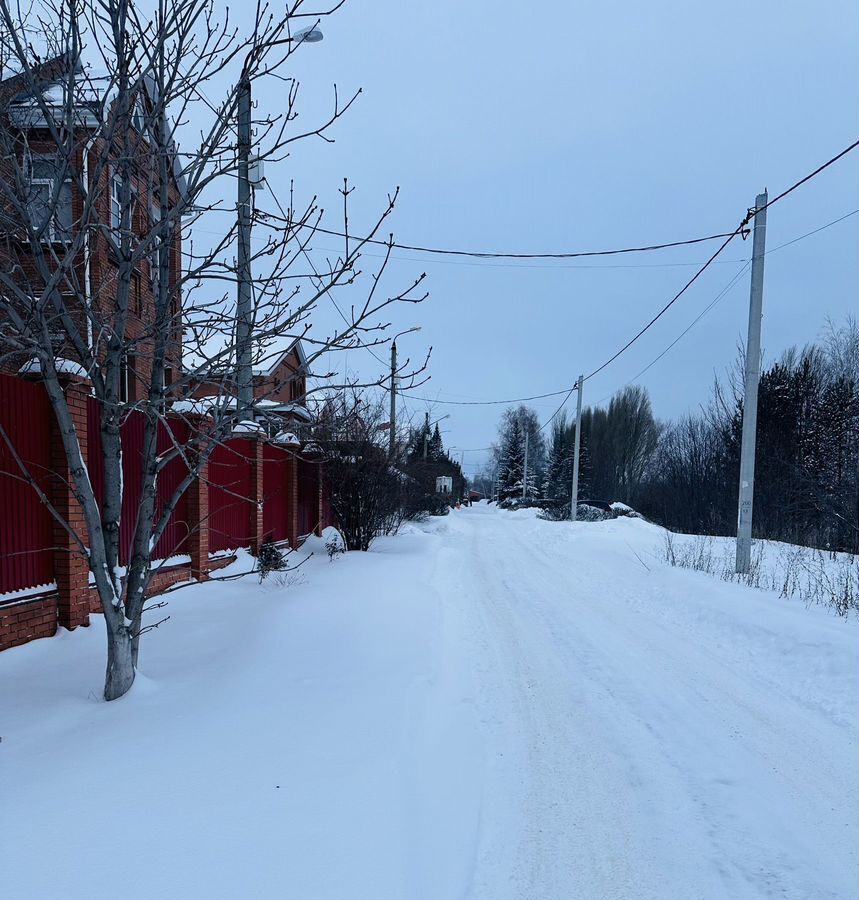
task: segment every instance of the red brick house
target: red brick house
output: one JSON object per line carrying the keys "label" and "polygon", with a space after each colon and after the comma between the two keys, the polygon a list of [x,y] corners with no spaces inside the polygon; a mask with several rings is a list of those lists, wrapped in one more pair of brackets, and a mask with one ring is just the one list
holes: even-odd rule
{"label": "red brick house", "polygon": [[[231,394],[230,376],[195,381],[189,392],[187,373],[182,373],[181,236],[170,215],[182,209],[185,185],[171,165],[164,199],[149,188],[159,181],[147,167],[167,156],[146,146],[147,90],[138,97],[130,128],[139,154],[116,158],[128,131],[108,141],[100,127],[111,112],[111,95],[99,91],[99,79],[90,79],[94,96],[75,109],[75,124],[65,148],[52,135],[51,109],[67,109],[68,71],[60,59],[39,66],[38,97],[19,76],[0,80],[0,424],[21,455],[0,440],[0,508],[9,527],[0,528],[0,650],[86,623],[101,607],[89,580],[87,559],[41,499],[46,498],[78,535],[86,531],[55,415],[42,383],[17,376],[32,371],[33,355],[53,358],[96,502],[102,503],[104,487],[100,422],[104,408],[121,406],[121,506],[119,567],[128,566],[141,495],[144,412],[133,408],[152,381],[156,297],[169,298],[165,367],[171,435],[158,422],[157,440],[166,446],[188,441],[196,425],[173,400]],[[180,580],[204,579],[241,547],[256,552],[264,541],[288,541],[293,546],[331,521],[322,485],[321,463],[308,448],[254,433],[226,435],[182,495],[151,557],[160,564],[148,586],[152,593]],[[255,378],[255,391],[276,429],[298,434],[311,418],[306,406],[307,360],[296,341]],[[120,287],[129,304],[123,329],[112,329],[122,343],[120,394],[106,401],[97,392],[99,366],[80,372],[87,355],[101,361],[120,301]],[[180,454],[159,474],[156,487],[161,503],[183,481],[188,469]],[[48,303],[66,297],[59,314],[28,343],[28,321],[39,323],[38,303]],[[36,475],[42,495],[20,476],[20,459]],[[156,292],[155,273],[170,271],[167,294]],[[159,235],[156,259],[149,250],[152,233]],[[139,248],[134,254],[117,253],[116,246]]]}
{"label": "red brick house", "polygon": [[[105,145],[103,122],[110,115],[109,78],[87,77],[88,100],[76,97],[74,137],[65,145],[57,145],[42,105],[24,78],[18,74],[0,81],[0,126],[3,142],[2,176],[5,183],[0,194],[0,265],[14,269],[35,298],[45,289],[45,267],[39,268],[37,257],[49,260],[71,254],[74,259],[57,290],[70,296],[68,324],[58,325],[54,350],[56,357],[80,362],[81,356],[69,334],[78,331],[92,348],[98,340],[92,319],[100,319],[109,328],[117,305],[118,259],[106,234],[118,235],[122,226],[118,171],[111,159],[121,148]],[[152,324],[157,270],[154,252],[137,259],[130,277],[127,321],[123,338],[134,347],[124,357],[120,389],[123,400],[134,401],[147,388],[151,370],[151,343],[146,330]],[[157,183],[150,170],[155,155],[148,146],[143,111],[150,101],[144,92],[131,119],[137,151],[131,165],[132,212],[130,226],[133,242],[141,239],[161,217],[161,206],[150,185]],[[165,381],[170,384],[182,368],[181,300],[179,282],[181,270],[181,229],[170,227],[165,241],[169,255],[169,280],[171,332],[166,350]],[[70,87],[65,59],[57,58],[37,67],[41,100],[60,117]],[[0,316],[0,372],[15,373],[31,355],[17,348]],[[39,254],[20,226],[20,214],[16,215],[16,203],[26,203],[31,221],[41,225]],[[169,207],[175,206],[185,185],[176,177],[169,189]],[[81,229],[85,201],[82,186],[91,199],[94,215],[87,216],[87,227]],[[82,296],[93,312],[88,322],[79,301]]]}
{"label": "red brick house", "polygon": [[[307,383],[308,369],[306,356],[300,340],[296,340],[275,357],[269,365],[253,369],[253,390],[257,405],[257,417],[267,419],[271,434],[281,431],[292,433],[300,437],[309,437],[307,427],[313,420],[307,406]],[[207,380],[204,376],[189,388],[188,395],[196,400],[234,392],[234,381],[216,375]]]}

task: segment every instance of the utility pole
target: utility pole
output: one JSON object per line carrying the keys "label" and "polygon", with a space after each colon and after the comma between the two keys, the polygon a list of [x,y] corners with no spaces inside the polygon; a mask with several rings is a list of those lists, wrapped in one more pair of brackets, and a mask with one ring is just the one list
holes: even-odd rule
{"label": "utility pole", "polygon": [[[254,52],[253,48],[246,57],[237,91],[237,160],[238,164],[237,229],[237,296],[235,333],[237,410],[238,420],[253,419],[252,334],[254,325],[251,259],[252,188],[249,171],[251,140],[251,80],[248,72]],[[271,46],[293,43],[314,43],[324,39],[321,30],[312,26],[273,42]],[[262,165],[258,159],[254,170],[258,176]]]}
{"label": "utility pole", "polygon": [[389,450],[389,459],[393,459],[395,450],[396,430],[396,377],[397,357],[396,340],[391,344],[391,376],[390,399],[390,417]]}
{"label": "utility pole", "polygon": [[252,353],[251,339],[252,329],[252,290],[250,256],[252,190],[249,178],[249,165],[251,138],[251,83],[243,71],[238,90],[238,152],[237,261],[236,350],[237,410],[239,420],[251,419],[253,414]]}
{"label": "utility pole", "polygon": [[423,453],[423,459],[425,463],[427,457],[428,447],[429,425],[429,415],[428,411],[425,415],[425,426],[424,430]]}
{"label": "utility pole", "polygon": [[526,426],[525,435],[525,447],[524,458],[523,479],[522,494],[523,500],[526,496],[526,492],[528,468],[529,440],[529,432]]}
{"label": "utility pole", "polygon": [[748,332],[745,362],[745,386],[741,451],[736,556],[736,573],[746,574],[750,570],[757,416],[758,388],[759,384],[762,305],[765,249],[767,190],[756,196],[755,207],[753,245]]}
{"label": "utility pole", "polygon": [[580,455],[581,429],[582,401],[582,394],[584,375],[580,374],[577,384],[577,411],[574,450],[573,470],[571,494],[571,520],[576,522],[577,516],[578,488]]}

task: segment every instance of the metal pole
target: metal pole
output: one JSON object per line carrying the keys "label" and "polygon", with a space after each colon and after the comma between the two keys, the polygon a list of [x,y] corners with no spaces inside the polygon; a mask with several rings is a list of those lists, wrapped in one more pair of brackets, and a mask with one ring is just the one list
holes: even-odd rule
{"label": "metal pole", "polygon": [[741,450],[736,557],[736,573],[749,573],[751,552],[758,391],[760,368],[760,347],[765,246],[767,191],[756,196],[755,209],[760,211],[754,216],[754,227],[748,332],[745,363],[745,388]]}
{"label": "metal pole", "polygon": [[529,432],[526,425],[525,436],[525,449],[524,458],[523,479],[522,494],[523,500],[526,496],[527,477],[528,469],[529,436]]}
{"label": "metal pole", "polygon": [[251,221],[251,189],[248,169],[251,139],[251,87],[249,79],[243,74],[238,91],[238,216],[236,342],[236,376],[238,399],[238,420],[253,418],[252,347],[251,338],[253,325],[250,253]]}
{"label": "metal pole", "polygon": [[577,384],[577,408],[576,427],[574,445],[574,453],[572,483],[571,494],[571,520],[576,522],[577,516],[578,488],[579,474],[580,448],[582,404],[582,393],[584,376],[580,374]]}
{"label": "metal pole", "polygon": [[391,376],[390,399],[390,413],[389,458],[393,458],[395,450],[396,428],[396,375],[397,357],[396,342],[394,341],[391,347]]}

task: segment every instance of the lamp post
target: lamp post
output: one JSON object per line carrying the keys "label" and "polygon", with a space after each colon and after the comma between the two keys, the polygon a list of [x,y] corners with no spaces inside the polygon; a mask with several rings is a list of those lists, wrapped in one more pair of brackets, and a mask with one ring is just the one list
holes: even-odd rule
{"label": "lamp post", "polygon": [[429,421],[429,413],[425,413],[425,426],[423,448],[423,460],[426,461],[428,452],[428,447],[429,431],[432,426],[450,417],[450,414],[446,414],[438,419],[431,423]]}
{"label": "lamp post", "polygon": [[416,332],[421,330],[421,326],[414,326],[398,333],[393,339],[391,346],[391,370],[390,405],[389,458],[393,458],[395,450],[396,434],[396,386],[397,356],[396,339],[405,334]]}
{"label": "lamp post", "polygon": [[[248,73],[248,66],[257,48],[253,48],[248,54],[243,64],[238,90],[237,106],[238,118],[238,139],[237,144],[238,166],[237,245],[237,296],[235,333],[236,351],[237,410],[239,420],[253,418],[252,335],[254,321],[252,296],[251,255],[250,251],[253,188],[249,175],[251,139],[251,80]],[[318,42],[324,38],[320,29],[313,27],[276,41],[269,46],[291,43]],[[255,184],[261,183],[261,179],[257,179]]]}

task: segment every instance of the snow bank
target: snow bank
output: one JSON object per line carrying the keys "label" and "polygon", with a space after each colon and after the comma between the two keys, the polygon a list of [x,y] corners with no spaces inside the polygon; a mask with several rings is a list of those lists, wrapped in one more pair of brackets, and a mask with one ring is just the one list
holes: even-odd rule
{"label": "snow bank", "polygon": [[[191,586],[167,597],[169,620],[143,640],[140,674],[130,695],[112,704],[101,703],[105,638],[102,623],[0,653],[2,808],[7,826],[0,847],[3,896],[33,900],[108,900],[120,890],[124,899],[256,897],[502,900],[615,897],[625,900],[849,897],[856,887],[857,775],[859,624],[788,599],[668,565],[660,559],[663,531],[641,520],[621,518],[596,524],[541,521],[530,508],[510,513],[481,505],[405,526],[398,537],[377,539],[369,553],[347,553],[329,563],[322,538],[312,538],[291,560],[313,552],[296,587],[250,577]],[[121,835],[124,852],[93,855],[93,835]],[[248,572],[252,560],[242,552],[219,576]]]}

